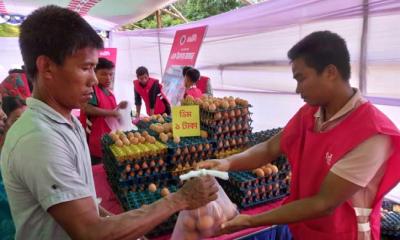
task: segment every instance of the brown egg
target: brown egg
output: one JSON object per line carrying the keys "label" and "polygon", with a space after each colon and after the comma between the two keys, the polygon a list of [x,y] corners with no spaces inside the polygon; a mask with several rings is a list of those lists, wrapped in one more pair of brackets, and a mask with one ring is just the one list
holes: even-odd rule
{"label": "brown egg", "polygon": [[189,154],[189,151],[188,147],[185,147],[183,150],[183,154]]}
{"label": "brown egg", "polygon": [[229,117],[234,118],[235,116],[235,111],[233,110],[232,109],[229,113]]}
{"label": "brown egg", "polygon": [[200,131],[200,136],[203,138],[207,138],[208,136],[208,132],[203,130]]}
{"label": "brown egg", "polygon": [[185,231],[183,235],[183,240],[197,240],[201,239],[199,234],[195,231]]}
{"label": "brown egg", "polygon": [[228,109],[229,107],[229,103],[227,101],[223,101],[221,105],[223,109]]}
{"label": "brown egg", "polygon": [[134,166],[135,170],[139,170],[140,169],[140,165],[136,163]]}
{"label": "brown egg", "polygon": [[126,138],[122,138],[122,141],[124,145],[130,145],[130,141],[125,137]]}
{"label": "brown egg", "polygon": [[136,132],[132,134],[137,138],[141,137],[141,134],[139,132]]}
{"label": "brown egg", "polygon": [[216,111],[217,108],[215,104],[210,104],[208,108],[209,111],[212,112]]}
{"label": "brown egg", "polygon": [[158,163],[161,167],[162,166],[164,165],[164,160],[163,159],[159,159]]}
{"label": "brown egg", "polygon": [[167,143],[168,141],[168,136],[164,133],[160,133],[159,137],[162,142]]}
{"label": "brown egg", "polygon": [[170,194],[170,193],[169,189],[164,187],[161,191],[160,193],[162,197],[164,197]]}
{"label": "brown egg", "polygon": [[149,184],[148,189],[150,192],[156,192],[157,188],[155,184],[154,183],[150,183],[152,184]]}
{"label": "brown egg", "polygon": [[178,136],[174,136],[173,139],[174,143],[179,144],[180,142],[180,137]]}
{"label": "brown egg", "polygon": [[270,176],[272,173],[272,169],[269,167],[262,167],[262,169],[264,172],[265,176]]}
{"label": "brown egg", "polygon": [[190,148],[190,152],[193,153],[197,152],[196,151],[196,147],[195,146],[191,146]]}
{"label": "brown egg", "polygon": [[271,167],[270,167],[272,171],[273,174],[277,174],[279,170],[277,166],[275,165],[271,165]]}
{"label": "brown egg", "polygon": [[218,113],[215,113],[214,118],[214,120],[218,120],[222,118],[222,114],[220,112],[216,112]]}
{"label": "brown egg", "polygon": [[154,144],[155,144],[156,140],[155,137],[151,136],[149,139],[149,143]]}
{"label": "brown egg", "polygon": [[145,138],[144,137],[140,137],[139,140],[140,143],[144,143],[145,142]]}
{"label": "brown egg", "polygon": [[135,145],[139,143],[139,139],[135,137],[131,137],[129,140],[131,144],[135,144]]}
{"label": "brown egg", "polygon": [[201,215],[198,220],[196,226],[197,228],[200,232],[205,231],[206,231],[213,227],[214,223],[214,218],[208,215]]}
{"label": "brown egg", "polygon": [[228,103],[229,103],[229,107],[232,108],[236,107],[236,104],[234,100],[229,100]]}
{"label": "brown egg", "polygon": [[123,144],[122,140],[120,140],[118,139],[115,143],[116,146],[121,147],[123,146]]}
{"label": "brown egg", "polygon": [[130,172],[131,170],[131,165],[129,164],[127,164],[125,168],[126,173],[127,172]]}
{"label": "brown egg", "polygon": [[264,177],[265,175],[264,171],[262,170],[264,169],[258,168],[254,170],[254,174],[258,177]]}

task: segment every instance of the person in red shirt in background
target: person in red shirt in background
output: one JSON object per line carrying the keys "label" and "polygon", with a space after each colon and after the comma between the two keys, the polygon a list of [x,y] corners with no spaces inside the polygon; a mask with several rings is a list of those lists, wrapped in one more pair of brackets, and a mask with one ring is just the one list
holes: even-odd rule
{"label": "person in red shirt in background", "polygon": [[9,75],[0,83],[0,93],[3,97],[7,96],[18,97],[23,100],[27,99],[26,98],[31,96],[31,92],[33,88],[32,82],[28,79],[25,73],[24,66],[22,66],[21,69],[12,69],[9,71]]}
{"label": "person in red shirt in background", "polygon": [[191,68],[186,71],[184,85],[185,83],[186,92],[185,90],[184,98],[188,96],[192,96],[195,99],[200,99],[203,94],[200,90],[196,85],[200,77],[200,73],[197,69]]}
{"label": "person in red shirt in background", "polygon": [[92,161],[92,165],[100,163],[103,155],[101,149],[101,139],[103,135],[109,133],[111,130],[105,121],[105,117],[112,117],[119,118],[118,109],[123,109],[127,107],[127,101],[122,101],[117,106],[115,96],[109,88],[114,74],[114,63],[104,58],[99,58],[98,63],[95,68],[95,72],[98,83],[93,89],[92,97],[84,108],[84,112],[80,112],[83,117],[85,114],[92,125],[89,130],[88,137],[88,143]]}
{"label": "person in red shirt in background", "polygon": [[[200,75],[199,79],[196,84],[197,88],[203,93],[201,94],[206,94],[209,96],[213,96],[213,95],[210,78],[205,76],[202,76]],[[189,66],[184,66],[182,70],[182,74],[184,78],[186,73],[189,69],[193,68]]]}
{"label": "person in red shirt in background", "polygon": [[166,113],[167,115],[171,115],[171,109],[170,104],[168,100],[162,90],[162,86],[157,79],[150,78],[147,68],[142,66],[136,69],[137,80],[134,80],[133,85],[134,83],[134,88],[136,111],[136,117],[139,118],[140,116],[142,102],[142,98],[145,103],[147,115],[162,114]]}

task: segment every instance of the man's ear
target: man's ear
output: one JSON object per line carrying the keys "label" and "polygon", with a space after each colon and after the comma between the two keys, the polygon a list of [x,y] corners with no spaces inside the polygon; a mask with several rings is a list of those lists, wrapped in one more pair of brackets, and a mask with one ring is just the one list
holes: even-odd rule
{"label": "man's ear", "polygon": [[40,55],[36,60],[36,65],[38,72],[37,71],[37,76],[39,76],[44,79],[51,79],[53,78],[53,74],[55,69],[55,65],[51,59],[44,55]]}
{"label": "man's ear", "polygon": [[329,65],[325,67],[324,72],[325,76],[330,80],[335,80],[339,78],[341,78],[341,76],[336,66],[332,64],[329,64]]}

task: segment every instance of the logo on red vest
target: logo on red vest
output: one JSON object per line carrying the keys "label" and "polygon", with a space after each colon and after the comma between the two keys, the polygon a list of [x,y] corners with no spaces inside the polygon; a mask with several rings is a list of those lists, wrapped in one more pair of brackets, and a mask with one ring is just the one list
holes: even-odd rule
{"label": "logo on red vest", "polygon": [[327,165],[329,165],[330,167],[332,159],[333,155],[332,153],[328,152],[326,152],[325,157],[325,158]]}

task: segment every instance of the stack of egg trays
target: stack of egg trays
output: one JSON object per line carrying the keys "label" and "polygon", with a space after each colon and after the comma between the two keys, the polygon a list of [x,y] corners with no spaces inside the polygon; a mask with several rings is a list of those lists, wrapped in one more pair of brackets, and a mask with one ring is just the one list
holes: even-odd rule
{"label": "stack of egg trays", "polygon": [[[218,113],[224,114],[222,113],[238,110],[242,111],[243,109],[247,109],[247,113],[245,113],[241,112],[239,116],[239,114],[235,114],[235,117],[246,116],[244,115],[250,114],[249,108],[253,107],[250,104],[246,106],[237,105],[236,107],[225,109],[219,107],[219,108],[212,112],[204,109],[202,108],[200,108],[200,118],[202,121],[211,120],[216,120],[215,118],[215,114]],[[234,116],[228,116],[232,118]]]}
{"label": "stack of egg trays", "polygon": [[[121,204],[126,211],[141,208],[144,204],[149,205],[163,197],[160,195],[161,188],[158,188],[156,192],[153,193],[148,191],[136,192],[130,192],[126,195],[121,197],[120,200]],[[169,218],[146,235],[148,238],[152,238],[166,234],[171,233],[177,221],[178,213],[176,213]],[[168,188],[171,193],[178,191],[178,186],[174,185],[169,185]]]}
{"label": "stack of egg trays", "polygon": [[[176,183],[171,174],[168,170],[169,164],[166,158],[166,152],[152,157],[146,158],[145,157],[134,160],[129,159],[122,161],[116,160],[110,149],[110,144],[112,141],[107,135],[102,138],[104,155],[103,159],[104,167],[106,171],[108,179],[115,193],[126,193],[130,191],[140,191],[146,188],[149,183],[153,183],[158,184],[162,182],[166,182],[172,184]],[[145,169],[135,169],[136,164],[142,166],[145,161],[149,167]],[[151,161],[155,162],[155,166],[150,166]],[[164,163],[160,167],[160,161],[161,159]],[[141,170],[142,174],[138,174]],[[156,172],[155,169],[159,169]]]}
{"label": "stack of egg trays", "polygon": [[400,213],[399,213],[392,211],[383,211],[383,215],[381,223],[381,233],[382,235],[391,239],[400,239]]}
{"label": "stack of egg trays", "polygon": [[[213,157],[215,152],[216,144],[215,140],[198,137],[182,137],[180,142],[177,144],[170,140],[167,143],[168,149],[167,158],[170,163],[175,167],[179,164],[186,164],[188,161],[190,165],[191,163],[200,161],[208,159]],[[203,145],[202,149],[199,153],[198,148],[199,144]],[[209,144],[209,149],[207,150],[204,145]],[[192,148],[197,150],[195,152],[191,151],[191,147]],[[184,150],[187,148],[189,150]]]}
{"label": "stack of egg trays", "polygon": [[[247,135],[251,134],[252,130],[251,123],[252,125],[252,120],[253,119],[249,118],[245,120],[232,119],[227,122],[224,123],[225,120],[221,120],[205,123],[206,122],[201,122],[201,129],[207,131],[209,134],[210,138],[217,140],[225,137],[226,136],[240,136]],[[240,125],[240,128],[236,127]]]}

